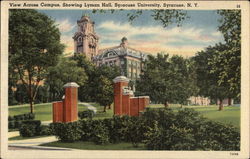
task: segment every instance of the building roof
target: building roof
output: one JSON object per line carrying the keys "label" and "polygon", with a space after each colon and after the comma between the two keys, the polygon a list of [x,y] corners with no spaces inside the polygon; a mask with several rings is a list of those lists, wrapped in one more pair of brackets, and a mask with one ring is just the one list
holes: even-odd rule
{"label": "building roof", "polygon": [[144,60],[147,58],[147,53],[141,51],[128,47],[124,47],[120,45],[121,46],[117,46],[113,47],[100,50],[99,51],[99,55],[95,56],[94,59],[94,60],[98,60],[109,57],[124,56],[130,56],[136,58],[138,58]]}

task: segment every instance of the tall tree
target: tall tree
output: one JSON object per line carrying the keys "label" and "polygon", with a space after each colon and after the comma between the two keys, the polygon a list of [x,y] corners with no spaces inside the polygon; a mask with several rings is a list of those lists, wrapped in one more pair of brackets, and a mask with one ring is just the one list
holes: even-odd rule
{"label": "tall tree", "polygon": [[189,76],[188,72],[187,61],[183,58],[179,56],[174,56],[169,59],[169,55],[157,54],[156,57],[150,55],[145,63],[145,67],[141,76],[136,85],[136,94],[141,95],[149,95],[151,100],[157,103],[163,103],[167,107],[169,102],[176,103],[184,104],[189,96],[192,95],[189,91],[191,88],[189,85]]}
{"label": "tall tree", "polygon": [[229,89],[231,92],[232,96],[236,97],[236,96],[240,97],[240,91],[241,69],[241,11],[239,10],[219,10],[217,13],[221,15],[220,24],[218,28],[224,36],[225,44],[221,45],[225,49],[221,49],[214,54],[213,57],[210,62],[212,69],[211,71],[217,74],[218,74],[219,79],[218,80],[218,84],[222,86],[226,86],[229,85]]}
{"label": "tall tree", "polygon": [[97,92],[96,97],[96,102],[103,106],[104,106],[104,107],[103,111],[106,112],[107,105],[108,106],[110,106],[113,102],[114,91],[113,90],[113,82],[106,77],[102,75],[98,78],[98,81],[100,82],[96,83],[97,87],[96,88]]}
{"label": "tall tree", "polygon": [[[219,72],[216,72],[212,71],[213,67],[210,63],[216,54],[225,49],[225,45],[221,44],[218,44],[213,47],[209,47],[204,51],[198,52],[194,58],[193,56],[193,60],[194,60],[196,65],[197,81],[197,85],[199,88],[199,95],[203,96],[208,97],[215,100],[219,99],[219,110],[223,110],[223,105],[222,103],[223,99],[228,98],[231,94],[230,90],[229,89],[229,84],[225,85],[226,84],[222,85],[218,83],[220,77],[218,73]],[[220,69],[224,69],[222,68],[217,68]]]}
{"label": "tall tree", "polygon": [[34,114],[34,108],[33,103],[36,97],[38,88],[46,76],[47,71],[49,66],[57,65],[56,64],[58,60],[58,56],[63,53],[64,46],[60,42],[60,33],[54,21],[44,14],[40,13],[35,10],[29,10],[24,9],[20,10],[10,10],[9,25],[9,62],[12,66],[14,71],[9,71],[10,75],[13,72],[17,73],[19,80],[23,83],[26,88],[29,98],[30,108],[30,112]]}
{"label": "tall tree", "polygon": [[48,86],[50,94],[50,100],[58,100],[62,98],[63,92],[63,85],[69,82],[76,82],[81,88],[85,84],[88,78],[88,77],[83,68],[78,66],[76,61],[68,58],[66,57],[61,57],[58,64],[56,66],[52,67],[49,68],[49,71],[46,78],[45,84]]}

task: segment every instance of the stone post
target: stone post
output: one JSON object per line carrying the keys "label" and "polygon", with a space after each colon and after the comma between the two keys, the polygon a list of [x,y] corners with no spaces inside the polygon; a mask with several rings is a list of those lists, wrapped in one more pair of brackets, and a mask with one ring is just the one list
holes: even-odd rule
{"label": "stone post", "polygon": [[64,85],[65,93],[65,97],[63,103],[63,122],[72,122],[77,120],[78,118],[78,107],[77,109],[78,103],[78,90],[79,84],[78,86],[75,82],[71,82]]}

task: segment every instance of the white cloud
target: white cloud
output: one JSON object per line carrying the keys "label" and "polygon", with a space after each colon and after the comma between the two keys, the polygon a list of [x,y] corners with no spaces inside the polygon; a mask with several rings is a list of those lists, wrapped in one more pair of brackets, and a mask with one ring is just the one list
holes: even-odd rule
{"label": "white cloud", "polygon": [[63,19],[65,20],[57,21],[57,22],[60,32],[64,32],[63,33],[72,31],[74,29],[75,25],[70,23],[71,22],[67,19]]}
{"label": "white cloud", "polygon": [[[182,52],[186,52],[188,50],[194,54],[198,51],[202,50],[206,46],[213,44],[221,40],[221,33],[217,31],[209,31],[204,28],[197,28],[193,27],[187,28],[183,27],[165,28],[159,25],[155,26],[133,26],[128,23],[117,23],[113,21],[106,21],[97,26],[97,30],[101,30],[100,32],[96,31],[100,36],[102,41],[113,39],[114,40],[120,40],[125,35],[128,39],[130,46],[135,48],[139,48],[152,51],[155,47],[155,52],[159,52],[159,50],[166,51],[178,52],[178,51]],[[108,46],[108,43],[103,43],[107,46]],[[114,47],[113,43],[112,44]]]}

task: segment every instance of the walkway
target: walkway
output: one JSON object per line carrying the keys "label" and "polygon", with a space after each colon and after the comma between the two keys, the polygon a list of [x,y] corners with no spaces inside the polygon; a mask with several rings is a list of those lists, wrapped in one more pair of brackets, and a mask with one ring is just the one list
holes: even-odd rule
{"label": "walkway", "polygon": [[91,110],[96,114],[97,110],[96,107],[88,103],[82,102],[78,104],[84,104],[82,105],[87,106],[88,109]]}
{"label": "walkway", "polygon": [[[19,140],[14,140],[8,141],[8,145],[10,150],[23,150],[30,149],[47,150],[70,150],[72,149],[64,148],[51,147],[39,146],[39,145],[52,142],[58,141],[58,139],[54,136],[46,136],[48,137],[43,137],[31,139]],[[19,132],[18,131],[14,133],[8,133],[8,136],[14,137],[14,134],[19,136]]]}

